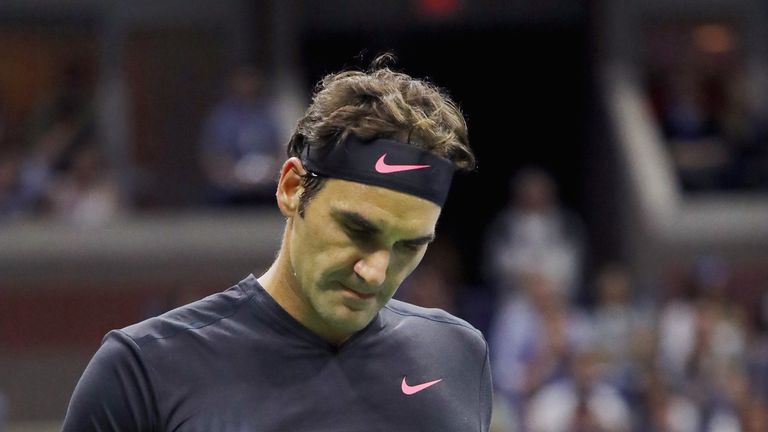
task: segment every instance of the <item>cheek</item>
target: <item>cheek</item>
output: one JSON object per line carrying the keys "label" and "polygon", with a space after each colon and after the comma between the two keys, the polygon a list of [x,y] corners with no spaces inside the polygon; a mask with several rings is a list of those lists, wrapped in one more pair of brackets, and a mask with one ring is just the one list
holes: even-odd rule
{"label": "cheek", "polygon": [[349,243],[344,236],[327,227],[315,230],[311,233],[305,231],[302,236],[298,236],[292,240],[292,258],[296,264],[294,268],[306,282],[317,282],[323,279],[329,279],[340,273],[351,269],[353,265],[356,251]]}
{"label": "cheek", "polygon": [[290,252],[290,258],[294,272],[301,286],[305,289],[311,286],[317,264],[318,254],[316,250],[317,243],[313,238],[312,234],[307,230],[305,226],[298,226],[291,239]]}

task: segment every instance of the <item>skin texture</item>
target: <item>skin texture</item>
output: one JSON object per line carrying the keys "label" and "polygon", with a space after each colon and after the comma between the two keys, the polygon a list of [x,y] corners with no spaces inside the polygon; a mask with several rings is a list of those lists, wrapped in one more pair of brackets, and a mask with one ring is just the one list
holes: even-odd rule
{"label": "skin texture", "polygon": [[298,158],[291,158],[283,164],[277,192],[278,206],[287,220],[281,249],[275,262],[259,281],[278,303],[292,316],[310,330],[332,343],[339,344],[367,325],[394,294],[401,283],[415,268],[423,257],[429,242],[434,239],[434,230],[442,208],[429,201],[389,189],[331,178],[307,206],[304,217],[299,216],[297,209],[302,188],[300,175],[306,173]]}

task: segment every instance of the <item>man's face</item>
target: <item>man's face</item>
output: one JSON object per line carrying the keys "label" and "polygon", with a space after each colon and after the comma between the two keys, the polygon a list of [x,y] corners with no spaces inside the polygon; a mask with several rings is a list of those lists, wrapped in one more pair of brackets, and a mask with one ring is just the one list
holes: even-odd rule
{"label": "man's face", "polygon": [[393,295],[405,277],[411,273],[423,257],[428,244],[434,237],[434,230],[442,208],[424,199],[384,188],[330,178],[307,207],[303,218],[297,215],[293,216],[290,240],[290,260],[297,282],[293,287],[299,308],[299,320],[310,328],[321,329],[321,333],[342,340],[366,326]]}

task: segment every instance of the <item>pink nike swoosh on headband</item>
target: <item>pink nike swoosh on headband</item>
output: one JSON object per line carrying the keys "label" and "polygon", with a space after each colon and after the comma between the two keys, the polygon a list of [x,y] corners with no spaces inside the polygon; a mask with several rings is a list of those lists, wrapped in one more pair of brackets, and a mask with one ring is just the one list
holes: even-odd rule
{"label": "pink nike swoosh on headband", "polygon": [[401,389],[404,394],[408,395],[412,395],[440,382],[443,379],[440,379],[413,386],[408,385],[406,381],[406,377],[404,377],[401,384]]}
{"label": "pink nike swoosh on headband", "polygon": [[375,165],[375,170],[380,173],[385,174],[427,168],[431,165],[393,165],[387,164],[384,160],[387,154],[385,153],[378,159]]}

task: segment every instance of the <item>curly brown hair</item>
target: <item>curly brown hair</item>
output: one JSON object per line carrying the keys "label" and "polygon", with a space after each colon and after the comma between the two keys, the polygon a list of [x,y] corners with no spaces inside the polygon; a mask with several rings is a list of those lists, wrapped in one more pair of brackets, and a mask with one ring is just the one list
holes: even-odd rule
{"label": "curly brown hair", "polygon": [[[468,135],[466,122],[459,108],[443,90],[428,82],[391,69],[386,65],[395,59],[390,53],[378,56],[372,63],[368,71],[345,71],[327,75],[317,84],[311,103],[304,115],[299,121],[288,145],[288,156],[299,156],[306,146],[322,146],[344,141],[351,133],[365,140],[377,138],[395,139],[432,152],[453,162],[457,169],[467,171],[475,168],[475,157],[468,144]],[[325,178],[308,175],[304,177],[304,188],[299,205],[299,215],[303,217],[306,206],[311,199],[323,186]]]}

